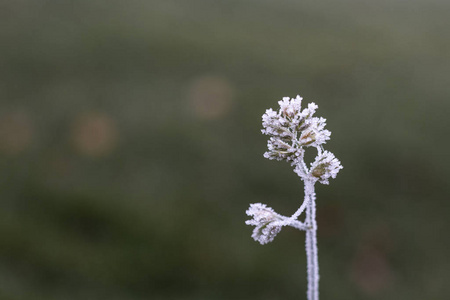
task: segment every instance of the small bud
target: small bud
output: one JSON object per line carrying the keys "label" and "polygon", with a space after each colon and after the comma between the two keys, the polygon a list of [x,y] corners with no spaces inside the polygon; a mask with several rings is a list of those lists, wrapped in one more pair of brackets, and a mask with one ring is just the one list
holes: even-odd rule
{"label": "small bud", "polygon": [[328,178],[335,178],[339,170],[343,168],[340,162],[332,153],[328,151],[324,151],[323,153],[316,157],[315,161],[311,165],[310,173],[314,179],[318,181],[323,184],[329,184]]}
{"label": "small bud", "polygon": [[325,174],[326,172],[326,168],[329,166],[326,164],[319,164],[313,171],[312,169],[312,173],[311,173],[314,177],[319,178]]}

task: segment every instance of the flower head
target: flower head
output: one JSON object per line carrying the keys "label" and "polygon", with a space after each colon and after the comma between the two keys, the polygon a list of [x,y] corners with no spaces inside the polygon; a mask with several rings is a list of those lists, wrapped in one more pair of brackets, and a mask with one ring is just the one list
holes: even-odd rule
{"label": "flower head", "polygon": [[280,108],[277,112],[269,108],[262,117],[263,125],[262,133],[270,136],[268,143],[268,150],[264,155],[265,158],[280,160],[293,161],[297,158],[302,157],[304,153],[304,147],[318,147],[326,142],[330,138],[331,132],[324,129],[326,123],[326,119],[313,116],[318,106],[314,103],[309,103],[307,107],[301,110],[302,98],[299,95],[295,98],[284,97],[279,103]]}
{"label": "flower head", "polygon": [[252,216],[254,218],[246,221],[246,224],[256,226],[253,231],[252,238],[257,241],[261,244],[265,244],[271,242],[280,231],[282,226],[276,224],[275,222],[283,220],[283,217],[275,212],[272,208],[268,207],[264,204],[258,203],[250,204],[250,208],[246,212],[248,216]]}

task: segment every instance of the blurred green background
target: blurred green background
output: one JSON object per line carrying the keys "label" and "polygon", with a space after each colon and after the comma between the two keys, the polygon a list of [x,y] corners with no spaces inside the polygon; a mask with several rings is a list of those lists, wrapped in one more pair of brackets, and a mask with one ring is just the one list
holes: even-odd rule
{"label": "blurred green background", "polygon": [[90,0],[70,1],[2,0],[0,10],[0,299],[306,299],[306,268],[303,233],[288,228],[283,230],[272,244],[261,246],[250,238],[252,228],[244,224],[249,203],[264,202],[286,216],[294,212],[303,199],[303,185],[288,164],[263,159],[267,138],[260,133],[262,114],[284,96],[302,95],[307,103],[313,101],[319,105],[318,115],[326,118],[333,137],[326,146],[342,161],[344,168],[330,185],[317,187],[321,299],[450,299],[449,179],[450,43],[450,2],[443,0],[317,1],[271,0],[189,1],[155,0],[108,1]]}

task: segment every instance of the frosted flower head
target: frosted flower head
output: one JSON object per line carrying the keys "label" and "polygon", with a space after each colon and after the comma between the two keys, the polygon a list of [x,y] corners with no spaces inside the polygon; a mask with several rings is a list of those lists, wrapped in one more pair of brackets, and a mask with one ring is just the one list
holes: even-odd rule
{"label": "frosted flower head", "polygon": [[276,224],[275,222],[283,220],[282,216],[276,213],[272,208],[268,207],[264,204],[258,203],[250,204],[250,208],[246,212],[247,215],[254,218],[246,221],[246,224],[255,226],[252,234],[252,238],[262,244],[270,243],[281,230],[281,226]]}
{"label": "frosted flower head", "polygon": [[339,170],[343,168],[340,161],[329,151],[325,151],[317,156],[314,162],[311,164],[310,173],[313,179],[318,181],[323,184],[329,184],[328,178],[335,178]]}
{"label": "frosted flower head", "polygon": [[302,98],[298,96],[295,98],[284,97],[279,103],[280,108],[277,112],[269,108],[262,117],[263,125],[262,133],[270,136],[268,143],[268,150],[264,155],[265,158],[280,160],[293,161],[304,155],[304,147],[318,147],[326,142],[330,138],[331,132],[325,129],[326,119],[313,116],[318,107],[315,103],[310,103],[302,110],[301,106],[302,102]]}

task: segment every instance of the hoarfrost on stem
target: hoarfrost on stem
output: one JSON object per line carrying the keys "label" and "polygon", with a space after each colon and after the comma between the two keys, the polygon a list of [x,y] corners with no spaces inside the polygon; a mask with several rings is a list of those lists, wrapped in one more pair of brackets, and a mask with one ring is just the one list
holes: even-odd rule
{"label": "hoarfrost on stem", "polygon": [[[305,195],[302,204],[292,216],[283,216],[275,212],[272,208],[260,203],[251,204],[246,212],[252,219],[246,221],[247,225],[255,226],[252,234],[252,238],[262,244],[271,243],[284,226],[289,226],[306,231],[306,238],[305,245],[307,257],[308,300],[319,300],[318,283],[319,279],[317,237],[316,206],[315,183],[329,184],[329,178],[335,178],[342,167],[341,162],[330,152],[323,149],[323,145],[330,139],[331,132],[325,129],[326,119],[314,116],[318,106],[314,103],[309,103],[306,108],[302,109],[302,97],[298,96],[294,98],[285,97],[278,103],[280,107],[278,111],[268,108],[262,117],[262,133],[269,136],[267,145],[268,151],[264,152],[264,157],[273,160],[284,160],[288,162],[294,167],[294,171],[304,182]],[[304,156],[306,148],[316,148],[317,156],[308,169]],[[303,212],[306,212],[305,221],[301,223],[298,219]]]}

